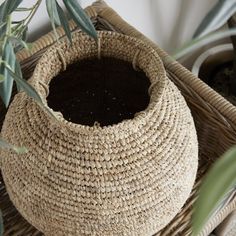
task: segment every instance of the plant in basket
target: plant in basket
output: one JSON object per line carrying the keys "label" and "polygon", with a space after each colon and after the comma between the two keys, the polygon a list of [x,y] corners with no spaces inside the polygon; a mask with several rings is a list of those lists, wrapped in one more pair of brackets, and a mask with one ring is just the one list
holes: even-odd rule
{"label": "plant in basket", "polygon": [[[194,39],[178,50],[174,55],[175,59],[180,59],[183,57],[200,48],[225,37],[230,37],[231,41],[231,44],[225,44],[216,46],[212,48],[208,49],[199,56],[194,63],[192,68],[192,72],[199,76],[203,80],[232,103],[236,106],[236,36],[236,28],[235,30],[236,22],[236,1],[230,0],[221,1],[219,0],[203,20],[194,34]],[[215,163],[205,177],[198,192],[198,197],[196,202],[194,205],[194,210],[192,218],[192,235],[196,236],[201,234],[202,230],[210,218],[218,213],[226,201],[230,201],[230,198],[235,195],[236,176],[235,172],[236,164],[236,148],[232,147]],[[229,29],[213,32],[225,24],[227,22]]]}
{"label": "plant in basket", "polygon": [[[184,56],[203,46],[207,48],[205,51],[196,58],[192,66],[191,71],[214,89],[235,105],[236,105],[236,56],[236,32],[235,28],[236,24],[236,1],[232,0],[219,0],[206,16],[197,29],[193,37],[193,40],[175,53],[175,58],[179,59]],[[225,38],[230,36],[231,43],[223,44],[222,43],[216,46],[212,47],[210,43],[216,42],[217,40]],[[227,23],[229,30],[217,30],[226,23]]]}
{"label": "plant in basket", "polygon": [[[11,150],[1,149],[0,154],[2,158],[0,163],[4,181],[11,200],[22,215],[34,226],[46,235],[134,235],[151,236],[166,226],[180,210],[189,196],[196,177],[198,161],[198,149],[196,131],[190,111],[182,95],[175,85],[168,78],[162,61],[157,53],[151,46],[140,40],[114,32],[104,31],[97,32],[97,41],[83,33],[76,31],[71,35],[66,24],[61,22],[61,11],[56,1],[46,1],[53,28],[59,24],[63,26],[69,39],[63,38],[48,48],[39,61],[29,82],[20,83],[14,72],[5,68],[21,87],[27,88],[15,95],[6,115],[1,134],[5,140],[15,146],[26,146],[27,152],[20,155]],[[65,5],[75,22],[80,23],[84,18],[77,15],[79,11],[75,10],[75,1],[64,1]],[[93,29],[89,23],[90,30],[83,29],[96,39]]]}

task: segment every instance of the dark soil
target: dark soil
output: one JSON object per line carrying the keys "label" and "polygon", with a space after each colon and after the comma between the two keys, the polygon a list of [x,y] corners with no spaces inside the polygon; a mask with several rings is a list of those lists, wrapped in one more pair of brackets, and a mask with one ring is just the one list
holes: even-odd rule
{"label": "dark soil", "polygon": [[80,124],[93,126],[96,121],[102,126],[104,126],[118,123],[125,119],[132,119],[135,113],[143,110],[148,106],[150,98],[149,99],[148,90],[150,83],[144,72],[134,70],[131,64],[117,59],[107,58],[101,59],[87,59],[68,66],[66,71],[62,72],[51,81],[50,86],[50,92],[47,99],[49,107],[56,111],[60,111],[66,120]]}
{"label": "dark soil", "polygon": [[219,65],[212,70],[209,75],[206,75],[206,73],[200,71],[199,77],[205,81],[206,83],[223,96],[233,104],[236,105],[236,96],[233,94],[232,93],[231,88],[232,86],[230,82],[232,74],[233,74],[233,62],[229,62]]}

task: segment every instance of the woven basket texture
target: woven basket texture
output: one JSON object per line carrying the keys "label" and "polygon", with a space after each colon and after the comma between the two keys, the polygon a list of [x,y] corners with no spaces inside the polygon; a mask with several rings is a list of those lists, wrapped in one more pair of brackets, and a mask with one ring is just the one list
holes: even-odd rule
{"label": "woven basket texture", "polygon": [[215,234],[218,236],[235,236],[236,234],[236,213],[235,211],[231,213],[222,223],[215,231]]}
{"label": "woven basket texture", "polygon": [[[151,47],[136,39],[116,33],[99,31],[99,47],[94,40],[83,34],[75,32],[73,36],[73,46],[65,39],[49,48],[39,61],[30,82],[39,93],[45,103],[49,90],[49,83],[61,70],[65,70],[67,65],[85,58],[106,57],[116,58],[132,63],[134,67],[144,71],[151,83],[149,89],[150,101],[146,109],[135,114],[134,118],[124,120],[116,124],[102,127],[96,123],[92,126],[87,126],[70,122],[64,119],[61,114],[56,112],[57,120],[53,118],[32,99],[22,92],[16,95],[10,107],[5,119],[2,130],[3,138],[16,145],[25,146],[29,149],[28,153],[19,156],[13,152],[2,151],[2,175],[11,199],[22,215],[38,229],[48,235],[132,235],[149,236],[154,234],[167,225],[180,210],[189,196],[196,177],[198,158],[198,145],[195,127],[190,111],[183,97],[177,88],[168,78],[162,63],[158,55]],[[66,83],[70,83],[69,77]]]}
{"label": "woven basket texture", "polygon": [[[168,78],[174,82],[184,96],[189,106],[196,125],[199,144],[199,165],[197,179],[191,194],[187,201],[181,210],[167,226],[158,232],[155,236],[191,236],[191,224],[192,206],[196,199],[196,193],[203,178],[212,164],[221,155],[230,147],[236,143],[236,108],[177,62],[170,61],[168,55],[157,45],[151,41],[136,29],[123,20],[113,9],[106,5],[104,1],[99,0],[91,6],[86,9],[87,13],[91,18],[94,24],[98,30],[103,30],[114,31],[140,39],[147,44],[151,45],[158,54],[163,62]],[[5,229],[4,236],[42,236],[42,234],[24,219],[15,208],[9,199],[3,180],[0,181],[0,207],[3,213],[4,223]],[[18,55],[25,78],[30,78],[38,61],[50,45],[55,44],[55,38],[52,31],[42,37],[33,44],[33,49],[29,52],[23,49]],[[208,236],[230,213],[236,209],[236,198],[234,197],[223,205],[216,215],[210,218],[200,235],[201,236]],[[1,102],[0,107],[0,125],[3,122],[6,110]],[[64,37],[64,32],[62,28],[57,29],[59,37]],[[71,21],[70,23],[71,29],[75,29],[76,25]]]}

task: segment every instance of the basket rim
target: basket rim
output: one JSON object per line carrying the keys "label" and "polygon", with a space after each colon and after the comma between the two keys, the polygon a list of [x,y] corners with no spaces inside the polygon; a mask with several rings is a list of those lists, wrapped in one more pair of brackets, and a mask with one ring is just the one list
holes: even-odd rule
{"label": "basket rim", "polygon": [[[48,82],[44,81],[45,74],[45,69],[42,65],[48,64],[48,55],[54,53],[60,61],[63,61],[60,65],[60,69],[59,74],[63,69],[63,63],[71,64],[71,62],[66,61],[66,56],[58,55],[58,50],[60,50],[60,54],[67,46],[66,54],[73,54],[74,51],[69,49],[70,44],[65,37],[61,40],[48,48],[38,62],[36,66],[33,74],[29,81],[36,89],[43,101],[44,105],[51,110],[57,119],[52,123],[59,127],[63,126],[75,132],[90,133],[104,132],[104,134],[109,133],[114,133],[128,130],[126,129],[134,130],[138,127],[142,127],[147,122],[149,117],[151,117],[159,103],[166,87],[168,79],[166,73],[164,66],[157,52],[153,48],[136,38],[114,32],[104,31],[98,31],[98,40],[102,45],[102,40],[105,38],[112,40],[118,40],[123,39],[122,43],[126,43],[126,45],[132,45],[133,48],[146,53],[147,52],[150,57],[158,70],[155,75],[156,81],[152,82],[150,78],[151,85],[149,88],[150,101],[145,110],[136,113],[132,119],[126,119],[114,124],[105,126],[101,126],[95,122],[93,126],[84,125],[67,121],[60,112],[53,111],[48,105],[47,100],[47,92],[41,92],[44,91],[49,91],[49,86]],[[76,37],[81,37],[81,40],[90,40],[91,46],[97,46],[96,42],[87,35],[79,31],[73,32],[73,40],[76,46],[78,46],[75,41]],[[44,111],[44,113],[50,121],[51,115]],[[135,56],[135,50],[133,53],[136,61],[138,62],[138,57]],[[142,68],[148,78],[147,72],[148,71]],[[52,79],[55,75],[49,79],[49,84]],[[55,60],[54,56],[49,59]],[[37,106],[42,110],[42,106]],[[52,76],[47,74],[46,77]],[[41,76],[43,72],[44,76]],[[63,60],[61,58],[63,56]]]}

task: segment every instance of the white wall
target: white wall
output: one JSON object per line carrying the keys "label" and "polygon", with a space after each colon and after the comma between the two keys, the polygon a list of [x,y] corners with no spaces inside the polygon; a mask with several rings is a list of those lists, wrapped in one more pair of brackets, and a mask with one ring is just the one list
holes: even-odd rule
{"label": "white wall", "polygon": [[[205,14],[216,1],[217,0],[107,0],[106,2],[126,20],[162,47],[169,52],[171,52],[189,39],[190,39],[197,26]],[[34,40],[46,32],[50,29],[50,23],[49,25],[45,4],[43,3],[30,26],[30,39]],[[79,0],[83,7],[87,6],[93,2],[93,0]],[[35,0],[24,0],[23,3],[24,6],[35,3]]]}

